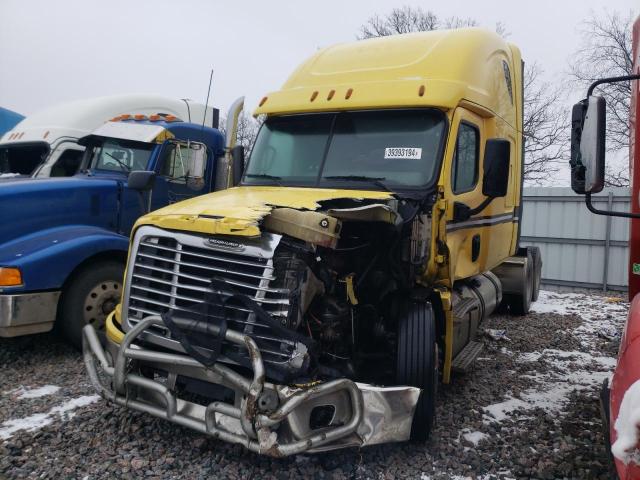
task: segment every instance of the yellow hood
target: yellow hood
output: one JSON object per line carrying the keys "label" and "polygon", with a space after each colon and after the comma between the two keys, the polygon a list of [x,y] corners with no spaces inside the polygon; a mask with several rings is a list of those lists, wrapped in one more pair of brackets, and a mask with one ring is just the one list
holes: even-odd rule
{"label": "yellow hood", "polygon": [[270,213],[273,208],[281,207],[305,210],[317,210],[320,206],[319,202],[337,199],[387,200],[393,198],[391,193],[378,191],[260,186],[241,186],[197,197],[168,206],[141,217],[136,223],[136,227],[149,224],[168,229],[184,230],[203,233],[248,236],[257,236],[261,233],[258,224],[261,219]]}

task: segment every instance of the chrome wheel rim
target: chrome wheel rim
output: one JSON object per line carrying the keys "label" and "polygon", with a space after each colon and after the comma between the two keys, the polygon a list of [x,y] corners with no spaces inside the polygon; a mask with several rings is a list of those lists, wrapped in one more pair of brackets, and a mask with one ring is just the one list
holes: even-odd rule
{"label": "chrome wheel rim", "polygon": [[121,283],[113,280],[108,280],[99,283],[93,287],[87,295],[83,307],[83,315],[85,324],[90,324],[99,331],[104,331],[106,318],[115,308],[119,301],[122,288]]}

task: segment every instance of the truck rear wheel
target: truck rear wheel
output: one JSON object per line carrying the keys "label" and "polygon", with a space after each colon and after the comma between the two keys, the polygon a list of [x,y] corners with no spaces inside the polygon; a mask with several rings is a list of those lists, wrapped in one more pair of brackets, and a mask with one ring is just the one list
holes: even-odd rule
{"label": "truck rear wheel", "polygon": [[409,385],[423,389],[414,414],[411,432],[411,440],[418,441],[423,441],[427,440],[431,431],[435,416],[435,407],[438,379],[436,334],[434,314],[430,303],[412,303],[405,315],[400,319],[398,327],[396,380],[398,385]]}
{"label": "truck rear wheel", "polygon": [[540,287],[541,280],[542,258],[541,253],[539,247],[527,247],[531,255],[533,263],[532,275],[533,275],[532,282],[533,280],[532,301],[534,302],[538,299]]}
{"label": "truck rear wheel", "polygon": [[100,336],[104,336],[106,318],[120,301],[124,271],[124,264],[110,261],[94,263],[77,272],[68,284],[63,292],[61,307],[58,320],[60,328],[66,338],[77,348],[82,348],[82,328],[88,324],[92,324]]}

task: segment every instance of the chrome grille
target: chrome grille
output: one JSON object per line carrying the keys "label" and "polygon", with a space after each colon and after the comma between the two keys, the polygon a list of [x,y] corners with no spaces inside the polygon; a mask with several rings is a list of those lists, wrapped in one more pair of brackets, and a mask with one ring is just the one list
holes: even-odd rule
{"label": "chrome grille", "polygon": [[[266,233],[258,240],[247,239],[239,245],[229,241],[230,247],[226,248],[222,245],[209,246],[205,236],[170,233],[154,227],[142,227],[137,231],[131,256],[135,260],[129,263],[123,309],[126,313],[125,331],[129,329],[147,315],[160,315],[171,310],[178,311],[194,312],[194,306],[202,303],[213,277],[222,280],[230,288],[221,295],[242,294],[253,299],[276,320],[280,317],[287,318],[289,290],[269,287],[273,277],[273,255],[281,236]],[[281,338],[274,333],[269,325],[259,323],[252,312],[231,301],[224,307],[233,310],[233,315],[225,315],[229,328],[248,334],[263,341],[261,350],[265,363],[279,364],[288,362],[295,353],[295,342]],[[177,350],[182,350],[181,344],[172,339],[168,330],[156,327],[145,336],[147,341]],[[225,344],[225,348],[237,349],[233,353],[245,355],[244,350]]]}

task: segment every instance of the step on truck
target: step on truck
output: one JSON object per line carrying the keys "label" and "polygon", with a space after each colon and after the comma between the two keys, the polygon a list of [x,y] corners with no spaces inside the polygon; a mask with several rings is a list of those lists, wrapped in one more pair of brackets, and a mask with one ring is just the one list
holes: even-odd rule
{"label": "step on truck", "polygon": [[[584,195],[587,208],[594,214],[630,219],[629,262],[628,266],[630,310],[622,334],[615,371],[612,376],[603,383],[601,394],[602,417],[606,440],[615,477],[625,480],[640,479],[640,195],[640,16],[633,25],[632,75],[606,78],[595,81],[588,89],[586,98],[577,103],[572,109],[571,152],[571,182],[573,190],[578,194]],[[593,205],[591,196],[602,191],[605,184],[606,121],[607,101],[606,93],[598,88],[609,84],[630,85],[631,98],[629,120],[629,164],[631,175],[631,212],[625,212],[604,210]]]}
{"label": "step on truck", "polygon": [[538,251],[519,247],[522,171],[522,63],[518,48],[482,28],[400,35],[339,45],[319,51],[295,70],[280,90],[265,95],[254,114],[266,117],[238,185],[164,208],[138,219],[133,231],[121,302],[107,319],[105,347],[91,325],[84,328],[84,357],[90,380],[103,397],[119,405],[150,414],[273,457],[389,442],[427,439],[433,424],[438,383],[450,383],[454,371],[468,371],[482,346],[476,340],[480,322],[500,305],[515,314],[525,314],[538,292],[541,259]]}
{"label": "step on truck", "polygon": [[131,94],[89,98],[73,101],[49,107],[28,116],[0,136],[0,182],[4,182],[32,178],[69,177],[74,175],[78,172],[83,155],[84,147],[78,143],[78,139],[89,134],[108,120],[119,115],[132,113],[148,115],[154,114],[171,115],[189,122],[202,123],[204,115],[205,126],[214,127],[218,124],[217,110],[189,100],[171,99],[156,95]]}
{"label": "step on truck", "polygon": [[[89,322],[103,332],[105,319],[119,301],[128,247],[128,236],[137,218],[148,211],[213,191],[222,157],[231,152],[232,142],[226,142],[218,129],[203,125],[203,118],[189,122],[165,112],[149,115],[133,113],[116,116],[76,142],[84,149],[79,173],[69,178],[31,179],[0,184],[0,207],[2,211],[0,226],[0,338],[51,331],[55,326],[80,348],[82,327]],[[229,115],[231,123],[238,116]]]}

